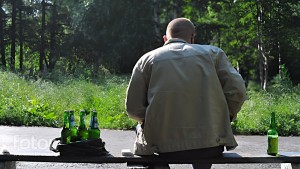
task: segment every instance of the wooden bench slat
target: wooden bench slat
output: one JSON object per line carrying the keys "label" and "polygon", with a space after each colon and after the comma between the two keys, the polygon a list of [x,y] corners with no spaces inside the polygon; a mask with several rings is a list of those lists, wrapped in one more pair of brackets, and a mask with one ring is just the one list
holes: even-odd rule
{"label": "wooden bench slat", "polygon": [[195,162],[204,163],[222,164],[229,163],[300,163],[300,156],[281,156],[277,157],[269,156],[261,156],[249,157],[241,156],[235,153],[224,153],[222,157],[210,158],[205,158],[199,159],[196,157],[192,159],[176,158],[149,157],[144,157],[134,156],[130,157],[116,156],[93,156],[89,157],[85,156],[84,157],[76,156],[70,157],[72,156],[46,156],[24,155],[0,155],[0,161],[16,161],[39,162],[50,162],[73,163],[130,163],[157,163],[180,164],[190,164]]}

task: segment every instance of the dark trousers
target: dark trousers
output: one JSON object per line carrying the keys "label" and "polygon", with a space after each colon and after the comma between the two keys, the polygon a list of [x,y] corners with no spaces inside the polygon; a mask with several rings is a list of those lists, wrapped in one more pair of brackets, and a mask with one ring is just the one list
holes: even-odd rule
{"label": "dark trousers", "polygon": [[[223,146],[220,146],[216,147],[206,148],[200,149],[188,150],[184,151],[172,152],[164,153],[160,153],[159,156],[163,157],[174,158],[178,158],[182,157],[187,158],[201,158],[216,157],[221,156],[224,150],[224,148]],[[213,164],[199,163],[194,163],[193,166],[194,169],[210,169],[212,165]],[[169,165],[156,165],[154,164],[149,166],[149,169],[168,169],[170,168]]]}

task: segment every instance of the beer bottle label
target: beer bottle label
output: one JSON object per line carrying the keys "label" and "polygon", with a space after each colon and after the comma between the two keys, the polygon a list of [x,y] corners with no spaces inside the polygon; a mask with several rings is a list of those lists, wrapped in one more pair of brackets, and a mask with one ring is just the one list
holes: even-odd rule
{"label": "beer bottle label", "polygon": [[278,152],[278,137],[268,137],[268,154],[277,154]]}
{"label": "beer bottle label", "polygon": [[98,122],[97,117],[94,116],[93,119],[93,123],[92,127],[94,128],[98,128]]}
{"label": "beer bottle label", "polygon": [[75,126],[75,123],[74,116],[71,116],[70,119],[70,126]]}

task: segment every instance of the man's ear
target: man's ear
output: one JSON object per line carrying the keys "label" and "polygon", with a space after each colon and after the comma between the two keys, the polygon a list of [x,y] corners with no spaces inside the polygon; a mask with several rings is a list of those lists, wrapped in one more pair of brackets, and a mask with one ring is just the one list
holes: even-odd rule
{"label": "man's ear", "polygon": [[163,38],[164,42],[166,42],[168,40],[166,35],[164,35]]}
{"label": "man's ear", "polygon": [[194,44],[195,40],[195,35],[193,33],[191,39],[191,44]]}

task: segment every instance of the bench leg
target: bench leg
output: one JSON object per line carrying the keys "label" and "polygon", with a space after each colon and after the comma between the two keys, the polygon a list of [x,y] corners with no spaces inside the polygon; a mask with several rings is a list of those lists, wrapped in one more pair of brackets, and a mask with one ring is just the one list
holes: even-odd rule
{"label": "bench leg", "polygon": [[281,169],[300,169],[300,164],[290,163],[281,163]]}
{"label": "bench leg", "polygon": [[15,161],[11,161],[1,162],[0,160],[0,169],[16,169],[16,162]]}

